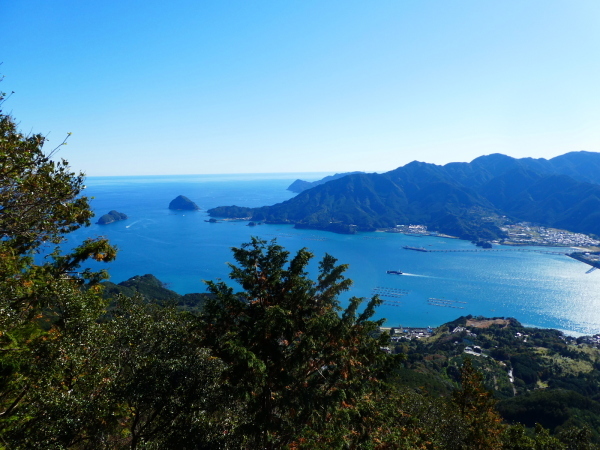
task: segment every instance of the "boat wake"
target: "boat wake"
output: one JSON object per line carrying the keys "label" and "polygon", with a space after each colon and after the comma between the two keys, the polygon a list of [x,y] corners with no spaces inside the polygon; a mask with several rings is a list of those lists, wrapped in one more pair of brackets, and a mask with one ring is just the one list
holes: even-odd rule
{"label": "boat wake", "polygon": [[131,224],[126,225],[126,227],[124,228],[128,229],[134,225],[138,224],[139,223],[148,222],[153,223],[153,220],[146,218],[144,218],[131,223]]}

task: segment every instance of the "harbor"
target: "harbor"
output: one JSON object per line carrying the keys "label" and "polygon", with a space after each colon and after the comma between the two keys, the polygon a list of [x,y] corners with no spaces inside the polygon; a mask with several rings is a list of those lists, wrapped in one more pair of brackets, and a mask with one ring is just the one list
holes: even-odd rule
{"label": "harbor", "polygon": [[[555,255],[567,256],[584,263],[592,266],[586,273],[590,273],[600,268],[600,252],[583,252],[579,251],[573,252],[572,249],[565,249],[564,251],[556,250],[547,250],[527,248],[501,248],[483,249],[479,248],[457,249],[428,249],[423,247],[403,246],[402,249],[421,252],[432,253],[479,253],[502,252],[520,252],[535,253]],[[395,273],[395,271],[388,271],[388,273]]]}

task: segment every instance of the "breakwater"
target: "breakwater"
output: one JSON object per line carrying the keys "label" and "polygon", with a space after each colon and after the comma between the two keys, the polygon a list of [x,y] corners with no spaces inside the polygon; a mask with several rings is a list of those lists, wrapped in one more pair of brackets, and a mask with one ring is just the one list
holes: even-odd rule
{"label": "breakwater", "polygon": [[420,247],[414,247],[404,246],[403,249],[430,253],[438,252],[446,253],[461,252],[461,253],[470,252],[530,252],[546,254],[565,255],[571,256],[566,249],[564,252],[558,251],[548,251],[544,250],[516,248],[512,249],[445,249],[428,249]]}
{"label": "breakwater", "polygon": [[590,272],[596,269],[600,268],[600,261],[595,261],[588,259],[584,253],[576,252],[572,253],[566,255],[576,260],[592,266],[592,269],[588,272]]}

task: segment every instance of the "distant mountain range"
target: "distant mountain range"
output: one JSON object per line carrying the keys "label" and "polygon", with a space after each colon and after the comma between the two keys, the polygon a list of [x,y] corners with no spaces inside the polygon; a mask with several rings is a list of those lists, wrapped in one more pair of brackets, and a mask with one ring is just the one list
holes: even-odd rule
{"label": "distant mountain range", "polygon": [[248,217],[252,220],[273,223],[293,223],[299,228],[309,228],[343,232],[365,231],[405,224],[425,224],[429,229],[467,239],[494,239],[504,236],[495,219],[503,215],[514,221],[525,221],[582,233],[600,235],[600,153],[581,151],[568,153],[548,160],[528,158],[517,159],[500,154],[482,156],[469,163],[450,163],[443,166],[415,161],[383,174],[369,173],[339,174],[338,178],[327,181],[305,190],[290,200],[271,206],[252,208],[225,206],[214,208],[208,211],[212,217]]}
{"label": "distant mountain range", "polygon": [[338,173],[328,176],[316,181],[310,182],[304,180],[298,179],[291,184],[287,189],[288,190],[297,193],[299,193],[311,188],[325,183],[333,180],[341,178],[348,175],[363,173],[358,171],[354,172]]}

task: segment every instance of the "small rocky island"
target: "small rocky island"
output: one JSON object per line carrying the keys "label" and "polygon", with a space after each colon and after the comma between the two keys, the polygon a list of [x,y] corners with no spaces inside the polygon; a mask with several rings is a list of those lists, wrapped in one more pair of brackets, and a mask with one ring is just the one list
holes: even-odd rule
{"label": "small rocky island", "polygon": [[201,210],[195,203],[185,196],[180,195],[171,201],[169,205],[169,209],[174,210]]}
{"label": "small rocky island", "polygon": [[128,219],[128,217],[126,214],[118,212],[115,210],[111,210],[110,212],[101,216],[97,223],[98,224],[102,225],[106,225],[115,222]]}

